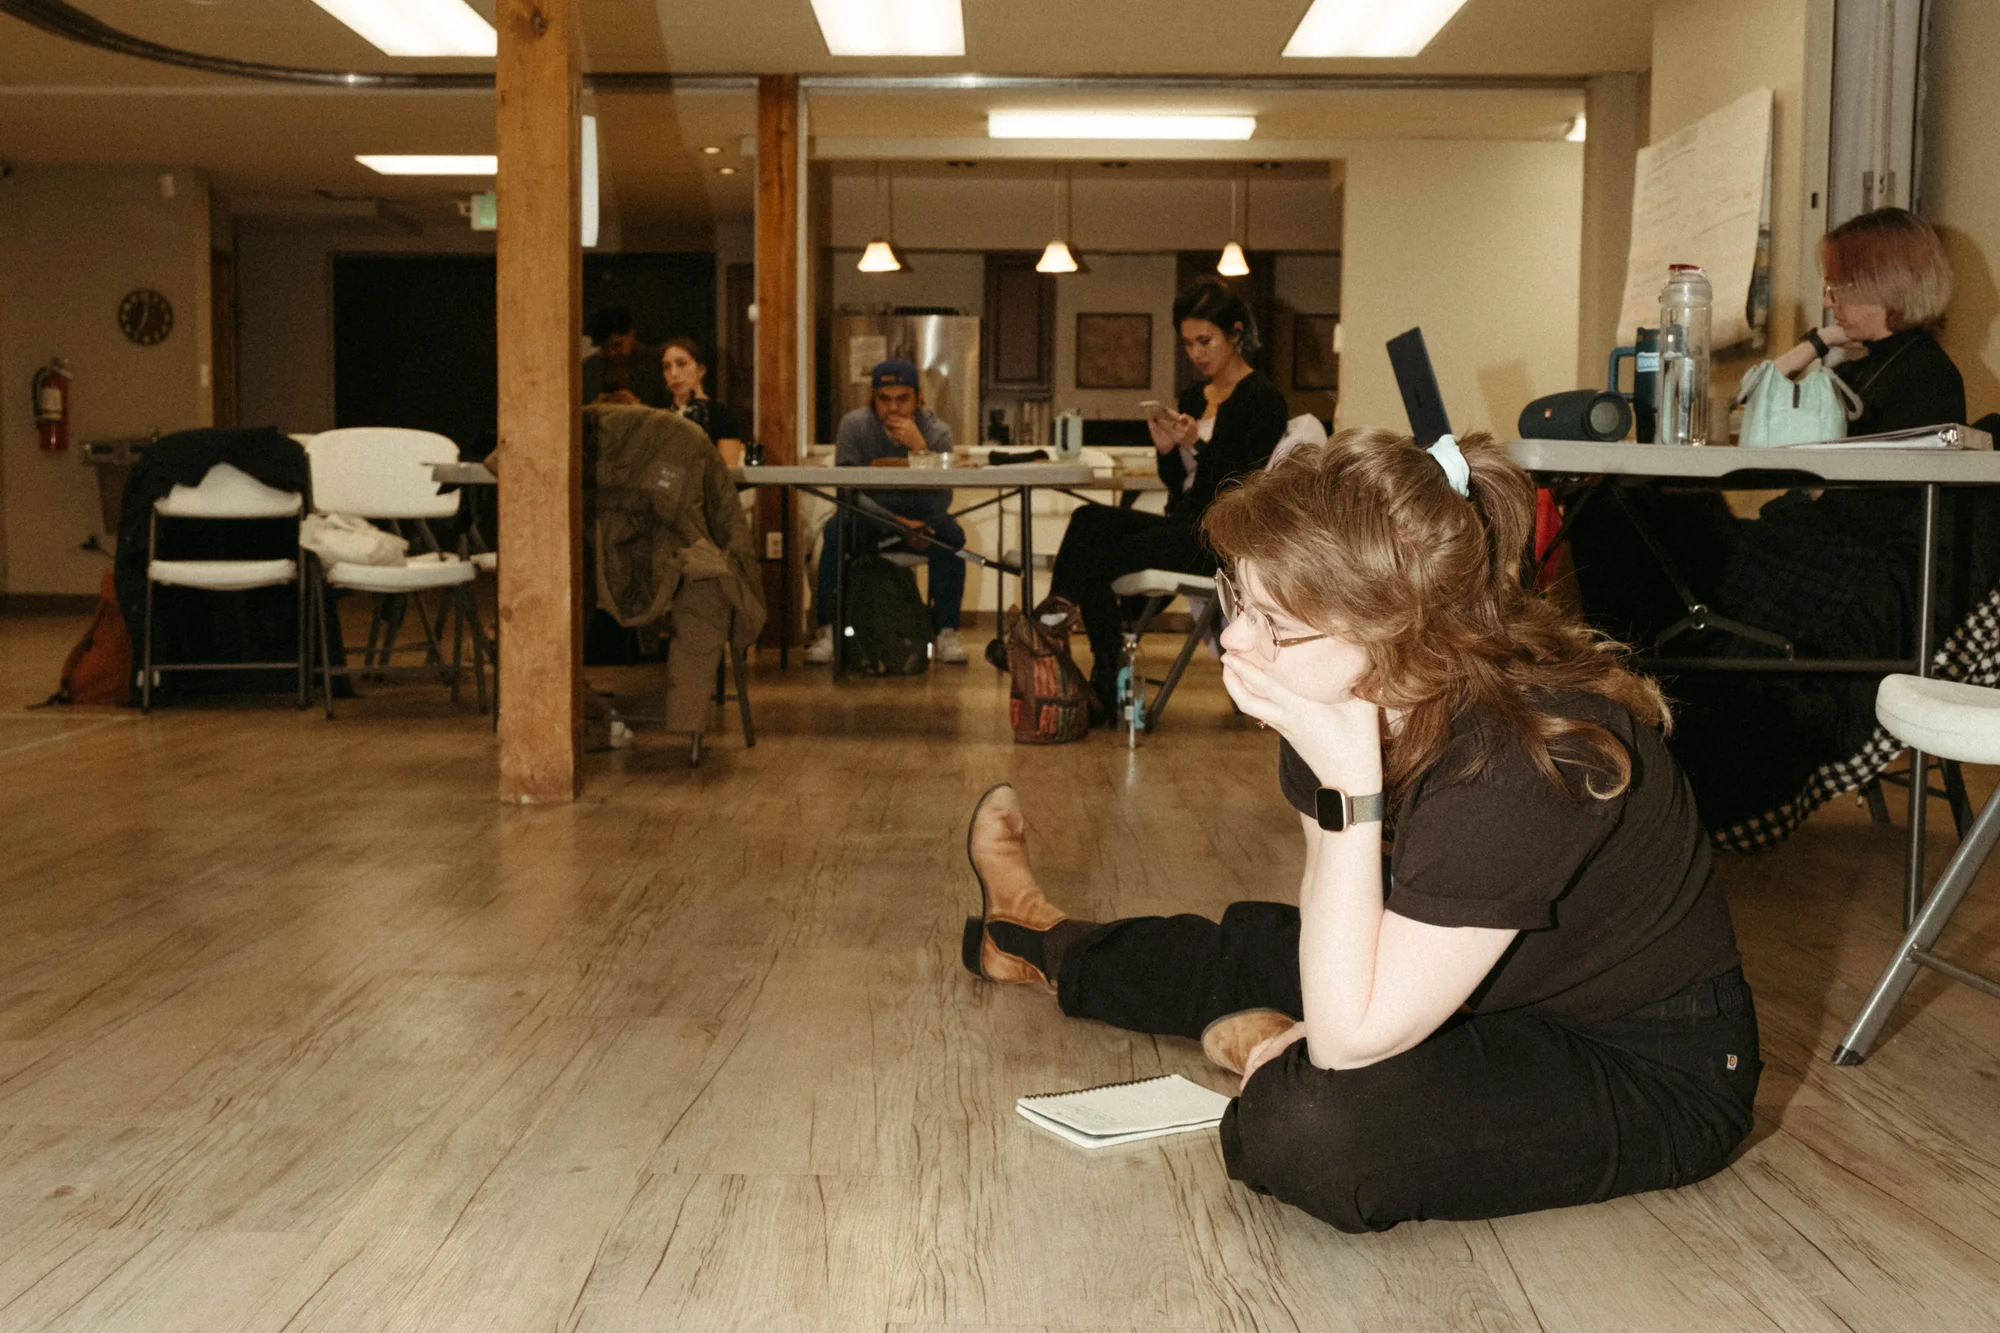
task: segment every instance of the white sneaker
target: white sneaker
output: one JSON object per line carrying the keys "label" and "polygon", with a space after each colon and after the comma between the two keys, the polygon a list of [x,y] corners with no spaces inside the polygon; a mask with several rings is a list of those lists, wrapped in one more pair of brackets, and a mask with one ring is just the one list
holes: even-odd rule
{"label": "white sneaker", "polygon": [[834,640],[831,625],[823,625],[818,628],[817,635],[804,651],[804,662],[809,665],[831,665],[834,655]]}
{"label": "white sneaker", "polygon": [[940,663],[961,665],[966,663],[968,659],[958,630],[954,628],[944,628],[938,632],[933,643],[932,652],[933,661]]}

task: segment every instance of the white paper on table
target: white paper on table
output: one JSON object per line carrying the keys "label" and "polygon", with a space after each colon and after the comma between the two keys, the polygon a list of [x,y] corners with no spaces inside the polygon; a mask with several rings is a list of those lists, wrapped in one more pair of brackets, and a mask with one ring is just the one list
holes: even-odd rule
{"label": "white paper on table", "polygon": [[1638,150],[1634,186],[1631,241],[1618,330],[1619,339],[1629,339],[1635,329],[1659,324],[1659,296],[1672,263],[1695,263],[1705,268],[1713,289],[1712,346],[1719,349],[1745,341],[1752,333],[1747,310],[1770,181],[1772,93],[1759,88],[1664,140]]}

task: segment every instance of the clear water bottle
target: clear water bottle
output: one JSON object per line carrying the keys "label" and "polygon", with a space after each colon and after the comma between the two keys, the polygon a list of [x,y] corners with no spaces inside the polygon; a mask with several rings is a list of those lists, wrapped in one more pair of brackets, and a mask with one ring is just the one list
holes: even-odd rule
{"label": "clear water bottle", "polygon": [[1704,270],[1698,265],[1678,264],[1670,266],[1668,281],[1661,294],[1657,443],[1700,446],[1709,440],[1712,288]]}

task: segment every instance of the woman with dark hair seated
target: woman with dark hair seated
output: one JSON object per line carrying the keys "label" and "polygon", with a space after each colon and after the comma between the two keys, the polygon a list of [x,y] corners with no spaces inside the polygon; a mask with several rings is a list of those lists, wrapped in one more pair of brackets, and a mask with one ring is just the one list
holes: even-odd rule
{"label": "woman with dark hair seated", "polygon": [[728,467],[742,465],[746,433],[736,410],[709,397],[704,386],[708,370],[695,339],[675,336],[662,349],[661,362],[664,381],[671,400],[664,405],[703,429],[717,449]]}
{"label": "woman with dark hair seated", "polygon": [[1106,717],[1114,710],[1120,650],[1120,608],[1111,583],[1125,574],[1150,568],[1209,575],[1217,566],[1200,533],[1200,522],[1221,486],[1263,467],[1286,429],[1287,407],[1282,391],[1247,361],[1259,346],[1256,323],[1246,303],[1218,283],[1204,281],[1179,294],[1172,313],[1184,353],[1206,382],[1189,388],[1178,402],[1178,411],[1149,423],[1159,474],[1169,493],[1164,515],[1091,503],[1073,513],[1053,566],[1050,591],[1080,608],[1093,656],[1091,684]]}
{"label": "woman with dark hair seated", "polygon": [[1386,1229],[1403,1220],[1488,1218],[1688,1184],[1720,1171],[1749,1130],[1761,1063],[1751,995],[1740,970],[1731,919],[1686,782],[1663,747],[1664,699],[1583,626],[1521,585],[1519,556],[1533,533],[1534,485],[1491,438],[1443,439],[1428,452],[1389,432],[1346,431],[1324,446],[1304,445],[1214,503],[1205,531],[1225,560],[1224,683],[1243,711],[1281,734],[1279,787],[1301,816],[1305,866],[1296,905],[1241,901],[1215,922],[1191,914],[1096,923],[1070,919],[1044,897],[1028,864],[1022,807],[1011,786],[991,789],[973,812],[967,850],[981,889],[982,915],[967,921],[961,958],[982,979],[1051,989],[1063,1012],[1136,1031],[1198,1039],[1213,1062],[1244,1076],[1219,1132],[1230,1176],[1347,1231]]}

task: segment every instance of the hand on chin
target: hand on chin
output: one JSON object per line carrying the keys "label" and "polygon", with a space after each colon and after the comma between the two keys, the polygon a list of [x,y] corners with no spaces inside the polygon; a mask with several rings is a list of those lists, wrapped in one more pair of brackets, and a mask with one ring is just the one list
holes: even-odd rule
{"label": "hand on chin", "polygon": [[1358,793],[1370,793],[1382,789],[1381,711],[1377,705],[1342,690],[1338,698],[1330,700],[1307,696],[1279,679],[1269,665],[1233,651],[1224,654],[1224,682],[1231,696],[1246,715],[1279,732],[1309,765],[1322,784]]}

